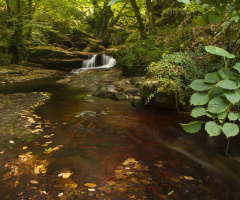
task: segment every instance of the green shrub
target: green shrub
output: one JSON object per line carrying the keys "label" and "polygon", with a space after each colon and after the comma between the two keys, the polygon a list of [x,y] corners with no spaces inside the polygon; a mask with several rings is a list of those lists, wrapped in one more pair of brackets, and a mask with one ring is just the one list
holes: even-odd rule
{"label": "green shrub", "polygon": [[186,105],[187,98],[189,95],[189,84],[195,79],[204,77],[203,76],[209,69],[207,65],[208,64],[207,59],[204,52],[195,50],[197,51],[191,52],[177,52],[164,56],[160,61],[151,63],[147,68],[146,80],[157,81],[159,82],[158,88],[155,88],[155,91],[151,91],[146,95],[144,100],[148,102],[152,99],[157,92],[163,87],[168,87],[170,92],[171,90],[175,94],[177,101],[178,99],[178,104],[182,105]]}
{"label": "green shrub", "polygon": [[192,111],[191,115],[196,118],[205,115],[212,119],[205,122],[201,121],[197,121],[191,122],[187,124],[181,124],[182,127],[186,132],[193,133],[200,131],[202,124],[205,124],[205,129],[207,133],[211,136],[218,136],[223,132],[227,138],[235,136],[239,133],[239,127],[240,113],[235,111],[233,107],[240,105],[240,63],[233,63],[233,66],[229,65],[229,59],[235,58],[235,55],[229,53],[223,49],[217,47],[211,46],[206,46],[206,51],[215,55],[222,56],[225,62],[225,66],[216,72],[211,73],[207,73],[203,79],[197,79],[192,82],[190,86],[195,92],[191,97],[190,101],[192,105],[196,106]]}
{"label": "green shrub", "polygon": [[116,52],[114,56],[118,61],[119,66],[122,68],[124,75],[132,76],[136,76],[143,75],[146,73],[146,68],[151,62],[155,62],[160,59],[163,52],[155,43],[154,39],[152,37],[145,40],[136,40],[133,42],[128,42],[121,46],[119,50]]}

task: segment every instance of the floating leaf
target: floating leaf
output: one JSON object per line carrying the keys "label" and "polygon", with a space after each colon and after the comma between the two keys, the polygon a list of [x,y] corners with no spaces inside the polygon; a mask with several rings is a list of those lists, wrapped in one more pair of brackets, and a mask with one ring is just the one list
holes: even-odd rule
{"label": "floating leaf", "polygon": [[205,126],[205,130],[207,131],[210,136],[218,136],[221,132],[222,127],[219,125],[217,125],[214,121],[211,121],[207,122]]}
{"label": "floating leaf", "polygon": [[199,80],[195,80],[189,85],[193,90],[200,91],[204,91],[212,88],[213,86],[212,84],[204,82],[204,80],[198,79]]}
{"label": "floating leaf", "polygon": [[33,184],[38,184],[38,181],[34,180],[29,181]]}
{"label": "floating leaf", "polygon": [[214,114],[218,114],[221,113],[227,109],[229,105],[229,103],[225,97],[221,96],[218,96],[209,101],[207,111],[208,111]]}
{"label": "floating leaf", "polygon": [[93,183],[87,183],[85,184],[84,185],[84,186],[89,187],[96,187],[97,185]]}
{"label": "floating leaf", "polygon": [[62,197],[63,195],[63,193],[59,193],[58,196],[58,197]]}
{"label": "floating leaf", "polygon": [[208,94],[205,92],[197,92],[195,93],[191,96],[190,103],[196,106],[198,105],[202,105],[206,104],[209,100]]}
{"label": "floating leaf", "polygon": [[191,122],[187,124],[181,124],[180,122],[180,124],[185,131],[189,133],[195,133],[199,131],[200,131],[201,127],[201,123],[202,125],[203,121],[193,121],[195,122]]}
{"label": "floating leaf", "polygon": [[239,132],[239,128],[238,125],[230,123],[225,123],[223,126],[222,130],[228,139],[228,137],[236,136]]}
{"label": "floating leaf", "polygon": [[128,159],[124,161],[122,165],[127,165],[131,164],[138,163],[134,158],[128,158]]}
{"label": "floating leaf", "polygon": [[58,174],[58,177],[61,177],[62,175],[62,178],[66,179],[70,177],[73,173],[67,172],[66,173],[62,173]]}
{"label": "floating leaf", "polygon": [[184,179],[189,180],[196,180],[192,177],[188,176],[183,176]]}

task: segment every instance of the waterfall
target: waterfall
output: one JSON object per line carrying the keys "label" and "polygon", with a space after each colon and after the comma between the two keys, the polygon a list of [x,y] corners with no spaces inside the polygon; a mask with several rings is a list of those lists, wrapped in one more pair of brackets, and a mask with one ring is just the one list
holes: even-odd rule
{"label": "waterfall", "polygon": [[[72,70],[71,73],[80,73],[86,71],[90,69],[104,69],[113,67],[116,63],[116,61],[113,57],[105,55],[106,54],[102,54],[100,55],[96,54],[92,56],[91,59],[83,61],[83,63],[82,68]],[[100,61],[100,63],[98,59],[99,59],[98,56],[101,56]]]}

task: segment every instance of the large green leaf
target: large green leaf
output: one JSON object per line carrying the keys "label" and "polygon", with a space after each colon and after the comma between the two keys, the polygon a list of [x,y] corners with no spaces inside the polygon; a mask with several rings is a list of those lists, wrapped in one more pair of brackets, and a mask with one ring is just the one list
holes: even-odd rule
{"label": "large green leaf", "polygon": [[228,139],[228,137],[236,136],[239,132],[239,128],[238,125],[230,123],[225,123],[223,126],[222,130]]}
{"label": "large green leaf", "polygon": [[208,83],[216,83],[220,78],[220,77],[217,72],[213,72],[215,73],[209,73],[205,75],[205,80],[204,81]]}
{"label": "large green leaf", "polygon": [[221,23],[220,22],[222,21],[223,17],[223,15],[218,13],[219,12],[213,11],[211,11],[208,15],[208,19],[211,24]]}
{"label": "large green leaf", "polygon": [[235,69],[240,73],[240,63],[236,63],[233,67]]}
{"label": "large green leaf", "polygon": [[219,70],[218,73],[222,79],[230,79],[232,74],[230,70],[227,68],[223,68]]}
{"label": "large green leaf", "polygon": [[192,116],[196,118],[200,116],[202,116],[206,114],[206,109],[202,107],[196,107],[192,110],[191,115]]}
{"label": "large green leaf", "polygon": [[217,125],[214,121],[211,121],[207,122],[205,126],[205,130],[207,131],[210,136],[218,136],[221,132],[222,127],[219,125]]}
{"label": "large green leaf", "polygon": [[205,50],[210,53],[213,54],[220,56],[221,56],[229,58],[235,58],[235,55],[231,54],[225,50],[221,48],[213,46],[205,46]]}
{"label": "large green leaf", "polygon": [[238,103],[236,102],[240,101],[240,95],[238,90],[223,90],[223,94],[227,96],[225,97],[233,104]]}
{"label": "large green leaf", "polygon": [[202,105],[206,104],[209,100],[209,98],[207,92],[197,92],[195,93],[191,96],[190,103],[196,106],[198,105]]}
{"label": "large green leaf", "polygon": [[206,112],[206,115],[209,117],[213,119],[216,119],[217,117],[217,115],[215,114],[209,113],[211,112]]}
{"label": "large green leaf", "polygon": [[199,91],[204,91],[212,88],[213,86],[212,84],[204,82],[204,80],[200,79],[196,79],[198,80],[194,80],[189,86],[194,90]]}
{"label": "large green leaf", "polygon": [[189,133],[195,133],[199,131],[200,131],[201,127],[201,124],[204,122],[202,121],[193,121],[195,122],[191,122],[187,124],[182,124],[180,123],[181,126],[184,130],[185,131]]}
{"label": "large green leaf", "polygon": [[239,113],[230,112],[228,115],[229,120],[233,121],[237,120],[239,115],[237,114]]}
{"label": "large green leaf", "polygon": [[228,101],[225,97],[222,96],[218,96],[209,101],[207,111],[208,111],[214,114],[218,114],[221,113],[227,109],[230,103]]}
{"label": "large green leaf", "polygon": [[215,87],[211,89],[211,91],[210,89],[208,93],[209,99],[213,99],[214,97],[222,95],[223,91],[223,89],[219,87]]}
{"label": "large green leaf", "polygon": [[218,86],[224,89],[229,89],[230,90],[237,89],[240,87],[238,86],[237,86],[236,82],[232,80],[230,80],[226,79],[228,80],[223,80],[218,82],[217,85]]}
{"label": "large green leaf", "polygon": [[227,114],[227,112],[225,111],[217,115],[218,119],[221,120],[226,118]]}

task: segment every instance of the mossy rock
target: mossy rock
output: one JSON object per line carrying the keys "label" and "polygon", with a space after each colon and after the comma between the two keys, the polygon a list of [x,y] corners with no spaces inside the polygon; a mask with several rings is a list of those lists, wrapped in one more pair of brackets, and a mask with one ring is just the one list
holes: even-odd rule
{"label": "mossy rock", "polygon": [[126,99],[126,95],[122,92],[113,92],[109,97],[110,99],[117,100],[125,100]]}
{"label": "mossy rock", "polygon": [[113,92],[109,91],[109,89],[104,85],[99,85],[101,86],[97,86],[99,87],[94,91],[92,95],[94,96],[106,98],[109,98],[112,93]]}
{"label": "mossy rock", "polygon": [[104,47],[96,43],[92,42],[91,41],[83,51],[86,52],[96,52],[96,53],[104,50]]}
{"label": "mossy rock", "polygon": [[151,108],[155,108],[171,110],[175,110],[176,108],[176,98],[175,94],[168,85],[169,84],[164,84],[164,81],[158,81],[152,80],[154,81],[148,80],[147,80],[143,83],[141,93],[141,97],[144,102],[146,102],[151,93],[156,95],[147,103],[147,106]]}

